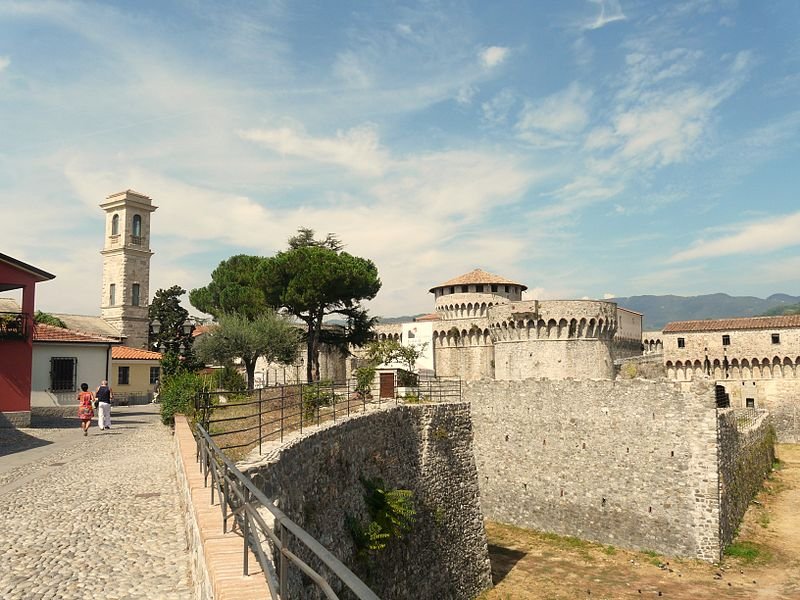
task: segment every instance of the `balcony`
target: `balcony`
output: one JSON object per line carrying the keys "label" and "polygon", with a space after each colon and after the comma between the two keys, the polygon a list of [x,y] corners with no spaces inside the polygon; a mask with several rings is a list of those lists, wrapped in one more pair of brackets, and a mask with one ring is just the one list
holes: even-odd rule
{"label": "balcony", "polygon": [[28,338],[28,328],[29,316],[24,313],[20,313],[0,312],[0,340],[24,340]]}

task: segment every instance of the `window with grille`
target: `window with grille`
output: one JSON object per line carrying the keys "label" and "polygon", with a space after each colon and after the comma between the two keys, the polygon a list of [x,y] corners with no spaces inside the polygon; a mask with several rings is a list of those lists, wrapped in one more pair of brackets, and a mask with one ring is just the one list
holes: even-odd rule
{"label": "window with grille", "polygon": [[118,369],[118,385],[128,385],[129,383],[130,367],[126,366],[120,366]]}
{"label": "window with grille", "polygon": [[678,348],[685,348],[685,338],[680,337],[678,338],[677,339],[677,344]]}
{"label": "window with grille", "polygon": [[156,383],[159,379],[160,375],[160,367],[156,366],[157,367],[150,367],[150,384],[152,385]]}
{"label": "window with grille", "polygon": [[723,335],[722,338],[722,345],[725,346],[729,346],[730,344],[730,335]]}
{"label": "window with grille", "polygon": [[51,383],[50,387],[52,392],[70,392],[76,390],[77,362],[77,358],[71,357],[53,357],[51,360]]}

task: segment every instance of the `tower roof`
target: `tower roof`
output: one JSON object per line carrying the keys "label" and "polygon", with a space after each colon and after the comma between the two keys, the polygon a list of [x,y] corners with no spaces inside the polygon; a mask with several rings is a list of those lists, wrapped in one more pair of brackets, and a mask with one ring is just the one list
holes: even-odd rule
{"label": "tower roof", "polygon": [[459,285],[482,284],[493,284],[512,285],[519,286],[523,291],[527,289],[526,285],[516,282],[501,276],[486,272],[480,269],[475,269],[467,273],[449,280],[430,289],[429,292],[433,293],[436,288]]}

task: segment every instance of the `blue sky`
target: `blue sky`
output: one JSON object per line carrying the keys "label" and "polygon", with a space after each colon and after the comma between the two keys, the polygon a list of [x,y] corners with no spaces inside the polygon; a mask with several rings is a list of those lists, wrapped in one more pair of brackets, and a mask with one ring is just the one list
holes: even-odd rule
{"label": "blue sky", "polygon": [[57,274],[56,280],[39,286],[38,306],[49,311],[95,314],[99,311],[103,214],[98,205],[107,195],[128,188],[150,195],[159,209],[153,216],[151,288],[204,286],[217,262],[237,253],[271,255],[301,226],[338,234],[350,252],[376,261],[384,287],[369,307],[384,316],[431,311],[430,287],[478,266],[529,285],[531,299],[723,292],[763,296],[776,292],[800,294],[800,203],[797,174],[800,163],[800,3],[725,1],[403,2],[203,2],[49,2],[0,0],[0,213],[4,225],[1,251]]}

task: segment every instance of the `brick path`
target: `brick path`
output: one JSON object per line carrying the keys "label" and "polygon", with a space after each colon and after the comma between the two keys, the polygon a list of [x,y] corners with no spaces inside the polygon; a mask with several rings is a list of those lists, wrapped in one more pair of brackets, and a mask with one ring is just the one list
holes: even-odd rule
{"label": "brick path", "polygon": [[94,425],[85,439],[76,420],[74,429],[51,430],[26,429],[22,432],[54,443],[22,452],[10,453],[7,445],[0,457],[0,463],[7,462],[0,474],[0,597],[4,600],[102,598],[112,600],[148,598],[188,600],[192,597],[183,516],[180,510],[170,430],[159,423],[155,406],[114,408],[112,429],[103,433]]}

